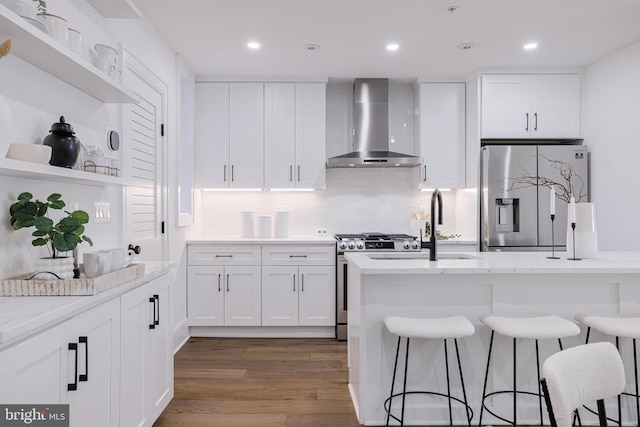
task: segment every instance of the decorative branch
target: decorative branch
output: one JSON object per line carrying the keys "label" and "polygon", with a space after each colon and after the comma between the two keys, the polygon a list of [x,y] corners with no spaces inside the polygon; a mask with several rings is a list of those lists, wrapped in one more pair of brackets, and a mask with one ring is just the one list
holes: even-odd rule
{"label": "decorative branch", "polygon": [[585,190],[585,182],[572,168],[571,164],[563,161],[550,159],[544,156],[540,156],[549,162],[552,169],[557,169],[564,182],[559,182],[543,176],[534,175],[520,165],[522,176],[513,178],[509,177],[498,181],[509,182],[508,190],[511,191],[536,186],[540,186],[548,188],[555,187],[556,197],[569,204],[572,193],[575,198],[576,202],[580,202],[582,199],[587,197]]}

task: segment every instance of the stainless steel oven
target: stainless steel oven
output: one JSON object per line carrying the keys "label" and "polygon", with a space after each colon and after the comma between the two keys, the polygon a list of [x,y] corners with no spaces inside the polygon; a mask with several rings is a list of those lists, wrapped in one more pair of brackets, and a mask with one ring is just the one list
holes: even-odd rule
{"label": "stainless steel oven", "polygon": [[417,237],[403,234],[363,233],[361,234],[339,234],[335,235],[337,242],[336,277],[336,338],[341,341],[347,340],[348,333],[347,329],[348,319],[348,276],[347,272],[348,264],[343,253],[347,252],[364,251],[362,252],[380,251],[421,251],[421,244]]}

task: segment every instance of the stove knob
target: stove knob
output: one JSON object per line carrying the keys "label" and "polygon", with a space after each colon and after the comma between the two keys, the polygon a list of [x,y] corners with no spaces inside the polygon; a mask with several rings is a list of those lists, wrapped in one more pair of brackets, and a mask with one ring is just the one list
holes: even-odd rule
{"label": "stove knob", "polygon": [[410,248],[410,244],[409,241],[404,241],[403,245],[404,249],[408,249]]}
{"label": "stove knob", "polygon": [[339,243],[339,249],[343,250],[347,248],[347,243],[343,241],[342,241],[340,242]]}
{"label": "stove knob", "polygon": [[414,249],[419,249],[420,245],[418,241],[412,241],[411,244],[411,248]]}
{"label": "stove knob", "polygon": [[355,247],[355,243],[353,241],[349,241],[351,242],[348,242],[348,248],[350,249],[354,249]]}
{"label": "stove knob", "polygon": [[356,244],[356,248],[360,250],[364,249],[365,246],[363,241],[358,241]]}

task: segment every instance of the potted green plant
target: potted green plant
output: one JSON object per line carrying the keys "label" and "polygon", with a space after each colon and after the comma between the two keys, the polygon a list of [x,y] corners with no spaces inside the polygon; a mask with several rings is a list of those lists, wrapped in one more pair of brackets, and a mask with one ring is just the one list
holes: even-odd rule
{"label": "potted green plant", "polygon": [[[48,261],[43,264],[36,262],[36,271],[49,271],[56,268],[65,270],[61,275],[53,271],[62,278],[73,277],[73,259],[61,255],[61,253],[72,251],[82,242],[88,242],[92,247],[93,243],[89,237],[84,235],[85,226],[89,221],[89,216],[86,211],[76,210],[72,212],[64,211],[67,215],[63,217],[56,223],[48,216],[49,209],[62,210],[65,206],[65,202],[61,199],[61,195],[56,193],[49,195],[45,203],[39,200],[33,200],[33,194],[24,191],[18,197],[17,201],[10,206],[10,224],[14,230],[32,227],[36,227],[32,234],[35,238],[32,242],[33,247],[47,246],[50,256],[41,260],[49,260],[64,259],[63,266],[56,267],[51,265],[52,261]],[[70,263],[71,268],[69,273],[66,269]]]}

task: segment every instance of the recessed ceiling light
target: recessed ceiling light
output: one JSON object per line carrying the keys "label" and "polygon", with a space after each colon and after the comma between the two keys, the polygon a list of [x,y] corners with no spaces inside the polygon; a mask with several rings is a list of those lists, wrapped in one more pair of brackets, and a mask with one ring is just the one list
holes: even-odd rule
{"label": "recessed ceiling light", "polygon": [[247,47],[251,49],[259,49],[261,47],[260,43],[256,42],[249,42],[248,44],[247,42]]}
{"label": "recessed ceiling light", "polygon": [[476,46],[475,45],[474,43],[462,43],[457,46],[458,49],[463,51],[467,51],[472,49]]}
{"label": "recessed ceiling light", "polygon": [[535,42],[531,42],[524,45],[523,48],[526,50],[533,50],[537,48],[538,46],[539,45]]}
{"label": "recessed ceiling light", "polygon": [[395,43],[391,43],[386,46],[386,49],[389,51],[397,51],[399,49],[399,45]]}

